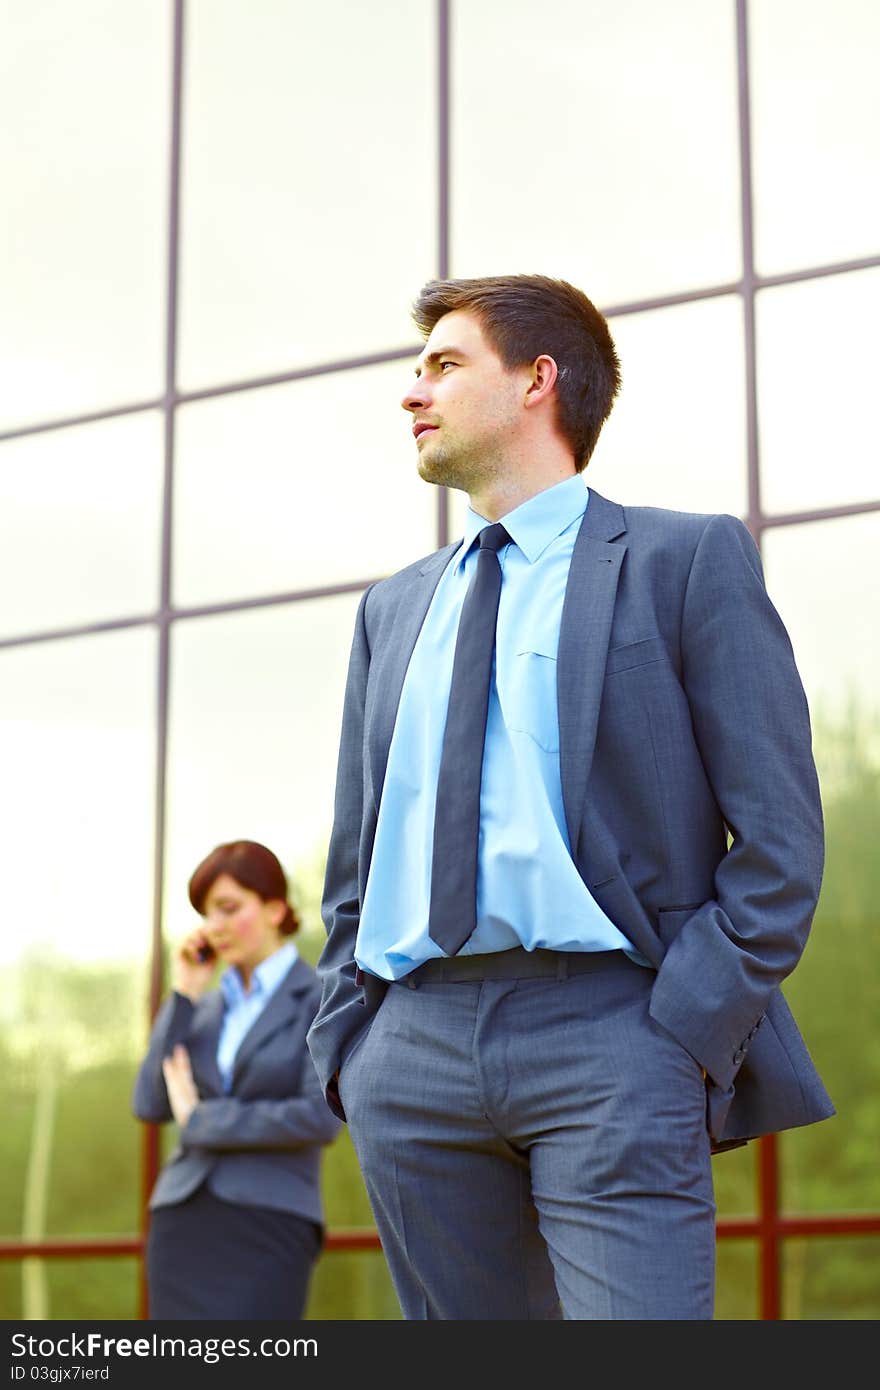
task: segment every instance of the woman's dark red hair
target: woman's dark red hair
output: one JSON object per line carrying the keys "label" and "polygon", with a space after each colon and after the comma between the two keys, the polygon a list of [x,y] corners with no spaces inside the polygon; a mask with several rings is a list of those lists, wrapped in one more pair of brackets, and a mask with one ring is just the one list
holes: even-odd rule
{"label": "woman's dark red hair", "polygon": [[229,874],[241,887],[254,891],[264,902],[281,900],[286,906],[286,913],[280,924],[281,935],[291,936],[300,928],[300,919],[289,901],[289,887],[286,874],[276,855],[264,845],[250,840],[238,840],[218,845],[195,869],[189,881],[188,890],[190,902],[197,912],[203,915],[206,896],[214,883],[222,874]]}

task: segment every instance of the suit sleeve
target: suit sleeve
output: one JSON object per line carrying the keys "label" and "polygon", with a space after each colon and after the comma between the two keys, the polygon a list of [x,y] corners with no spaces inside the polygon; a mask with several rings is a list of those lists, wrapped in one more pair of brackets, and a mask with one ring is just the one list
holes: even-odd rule
{"label": "suit sleeve", "polygon": [[360,917],[359,874],[359,851],[364,802],[364,719],[370,652],[364,615],[370,588],[361,599],[356,618],[345,692],[335,791],[334,819],[329,846],[322,902],[322,917],[328,938],[316,968],[322,983],[322,1000],[306,1039],[329,1106],[340,1119],[345,1117],[334,1078],[356,1034],[368,1020],[360,986],[356,983],[354,954]]}
{"label": "suit sleeve", "polygon": [[652,992],[651,1014],[700,1062],[722,1089],[731,1085],[770,996],[795,967],[806,945],[821,885],[824,854],[823,820],[807,702],[786,630],[766,591],[757,548],[743,523],[730,516],[716,516],[708,523],[696,548],[685,593],[681,623],[682,671],[697,745],[729,835],[729,847],[715,874],[715,897],[697,909],[668,948]]}
{"label": "suit sleeve", "polygon": [[175,991],[164,1001],[155,1018],[146,1055],[139,1069],[133,1089],[132,1106],[134,1115],[141,1120],[154,1123],[168,1122],[173,1118],[162,1071],[162,1060],[170,1055],[178,1042],[185,1042],[190,1030],[194,1011],[193,1000]]}
{"label": "suit sleeve", "polygon": [[283,1099],[242,1099],[232,1096],[200,1100],[180,1134],[182,1146],[222,1152],[265,1150],[296,1150],[309,1145],[325,1145],[333,1139],[341,1127],[340,1121],[328,1108],[309,1052],[304,1048],[295,1094]]}

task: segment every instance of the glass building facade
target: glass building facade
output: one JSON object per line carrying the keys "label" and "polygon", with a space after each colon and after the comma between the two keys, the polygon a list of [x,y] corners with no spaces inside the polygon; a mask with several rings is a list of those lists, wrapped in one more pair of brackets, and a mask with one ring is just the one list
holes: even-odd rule
{"label": "glass building facade", "polygon": [[[880,801],[880,657],[878,651],[880,500],[873,421],[880,299],[879,8],[868,0],[550,0],[537,11],[523,0],[376,0],[368,6],[295,0],[36,0],[4,8],[0,95],[5,197],[0,365],[0,753],[6,918],[0,1010],[0,1306],[3,1318],[137,1317],[144,1309],[141,1257],[146,1195],[169,1137],[131,1118],[130,1087],[165,980],[167,949],[193,921],[185,886],[191,869],[218,841],[243,836],[271,844],[289,869],[305,924],[301,949],[314,962],[323,941],[318,899],[330,823],[342,695],[355,609],[365,585],[457,536],[466,499],[422,484],[399,400],[420,347],[408,311],[423,282],[436,277],[537,271],[573,280],[608,314],[623,364],[623,389],[585,478],[615,501],[741,515],[761,548],[769,592],[787,624],[810,701],[828,832],[828,866],[815,928],[788,995],[839,1113],[832,1121],[718,1157],[719,1318],[873,1318],[880,1312],[880,1049],[876,827]],[[310,1297],[310,1318],[399,1316],[346,1132],[324,1162],[329,1238]]]}

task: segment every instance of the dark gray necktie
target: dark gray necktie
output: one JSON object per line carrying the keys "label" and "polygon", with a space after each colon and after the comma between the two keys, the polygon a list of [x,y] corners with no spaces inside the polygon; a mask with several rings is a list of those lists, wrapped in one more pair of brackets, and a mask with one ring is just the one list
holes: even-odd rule
{"label": "dark gray necktie", "polygon": [[476,928],[476,886],[482,765],[501,578],[498,550],[511,539],[504,526],[497,522],[480,531],[476,572],[463,602],[456,641],[451,687],[441,757],[435,811],[429,919],[429,936],[449,955],[454,955]]}

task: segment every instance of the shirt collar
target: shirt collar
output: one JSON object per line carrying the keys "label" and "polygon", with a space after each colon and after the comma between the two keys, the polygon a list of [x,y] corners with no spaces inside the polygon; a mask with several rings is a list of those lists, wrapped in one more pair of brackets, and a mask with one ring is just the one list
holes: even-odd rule
{"label": "shirt collar", "polygon": [[[529,563],[534,563],[554,540],[585,512],[588,501],[588,491],[580,474],[575,475],[538,493],[499,519]],[[462,546],[458,554],[457,565],[461,565],[479,533],[489,522],[469,506],[466,511]]]}
{"label": "shirt collar", "polygon": [[286,941],[253,970],[251,988],[246,994],[238,967],[230,966],[220,978],[220,988],[229,1007],[256,996],[267,997],[276,989],[289,970],[298,958],[297,948],[292,941]]}

